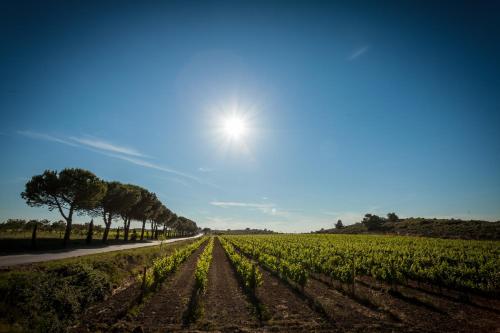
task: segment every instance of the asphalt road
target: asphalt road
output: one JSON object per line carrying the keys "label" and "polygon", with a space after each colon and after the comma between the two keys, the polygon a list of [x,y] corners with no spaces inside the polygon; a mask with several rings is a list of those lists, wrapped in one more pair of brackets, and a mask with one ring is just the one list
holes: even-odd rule
{"label": "asphalt road", "polygon": [[[56,251],[32,254],[34,253],[11,255],[0,256],[0,267],[12,266],[40,262],[76,257],[100,253],[124,250],[157,245],[161,245],[161,241],[152,241],[145,243],[137,243],[114,245],[98,248],[84,248],[61,251]],[[200,237],[203,235],[201,234],[196,236],[183,238],[169,239],[162,242],[164,243],[171,243],[183,240]]]}

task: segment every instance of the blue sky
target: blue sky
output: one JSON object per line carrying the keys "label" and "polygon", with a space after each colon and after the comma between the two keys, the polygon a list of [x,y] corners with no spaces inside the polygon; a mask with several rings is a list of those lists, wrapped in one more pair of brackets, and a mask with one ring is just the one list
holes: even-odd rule
{"label": "blue sky", "polygon": [[[104,179],[139,184],[156,193],[171,210],[195,220],[203,227],[224,228],[252,227],[295,232],[331,227],[339,217],[347,224],[359,221],[366,212],[385,214],[393,210],[401,216],[449,217],[500,220],[500,10],[493,2],[403,2],[386,3],[383,8],[372,2],[339,5],[333,2],[142,2],[45,2],[3,1],[0,7],[0,220],[14,217],[59,218],[43,208],[28,208],[19,195],[27,179],[48,169],[80,167],[89,169]],[[234,141],[221,128],[232,113],[245,120],[246,134]]]}

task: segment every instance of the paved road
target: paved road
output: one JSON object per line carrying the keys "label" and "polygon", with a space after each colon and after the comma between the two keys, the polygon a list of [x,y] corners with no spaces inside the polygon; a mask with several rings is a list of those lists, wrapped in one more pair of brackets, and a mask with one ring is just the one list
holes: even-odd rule
{"label": "paved road", "polygon": [[[0,256],[0,267],[12,266],[17,265],[62,259],[82,256],[99,253],[137,248],[158,245],[162,242],[160,241],[153,241],[145,243],[138,243],[115,245],[99,248],[83,248],[64,251],[57,251],[34,254],[24,254]],[[191,237],[164,240],[163,243],[171,243],[187,239],[201,237],[202,233],[198,235]]]}

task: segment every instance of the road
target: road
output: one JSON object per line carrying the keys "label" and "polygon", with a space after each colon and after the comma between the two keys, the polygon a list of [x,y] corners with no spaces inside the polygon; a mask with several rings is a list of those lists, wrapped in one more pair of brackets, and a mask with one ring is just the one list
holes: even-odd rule
{"label": "road", "polygon": [[[115,245],[99,248],[83,248],[64,251],[56,251],[33,254],[34,253],[13,255],[0,256],[0,267],[4,267],[41,262],[82,256],[100,253],[115,251],[125,250],[156,245],[160,245],[162,241],[152,241],[145,243],[136,243]],[[201,234],[191,237],[164,240],[163,243],[171,243],[183,240],[200,237],[203,235]]]}

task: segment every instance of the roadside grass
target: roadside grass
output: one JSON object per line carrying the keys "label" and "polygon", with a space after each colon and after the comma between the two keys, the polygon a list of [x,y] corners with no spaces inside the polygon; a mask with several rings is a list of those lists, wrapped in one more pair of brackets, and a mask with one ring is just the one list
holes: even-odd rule
{"label": "roadside grass", "polygon": [[128,250],[110,252],[35,264],[14,267],[0,272],[0,332],[21,331],[50,332],[64,332],[75,323],[81,313],[92,304],[103,300],[126,281],[132,279],[137,276],[143,266],[150,263],[154,258],[166,255],[181,247],[194,241],[187,240],[174,243]]}
{"label": "roadside grass", "polygon": [[[90,244],[86,244],[86,233],[76,232],[72,233],[69,241],[66,247],[63,247],[63,241],[62,234],[57,232],[41,231],[37,232],[36,247],[32,248],[31,232],[0,232],[0,255],[8,255],[24,253],[36,253],[40,252],[64,250],[79,248],[97,248],[106,247],[111,245],[148,242],[152,233],[147,232],[143,241],[138,240],[123,241],[123,232],[120,233],[120,238],[116,240],[116,230],[110,230],[106,244],[102,242],[102,233],[95,233]],[[140,230],[135,234],[140,235]],[[167,237],[170,239],[175,237]]]}

